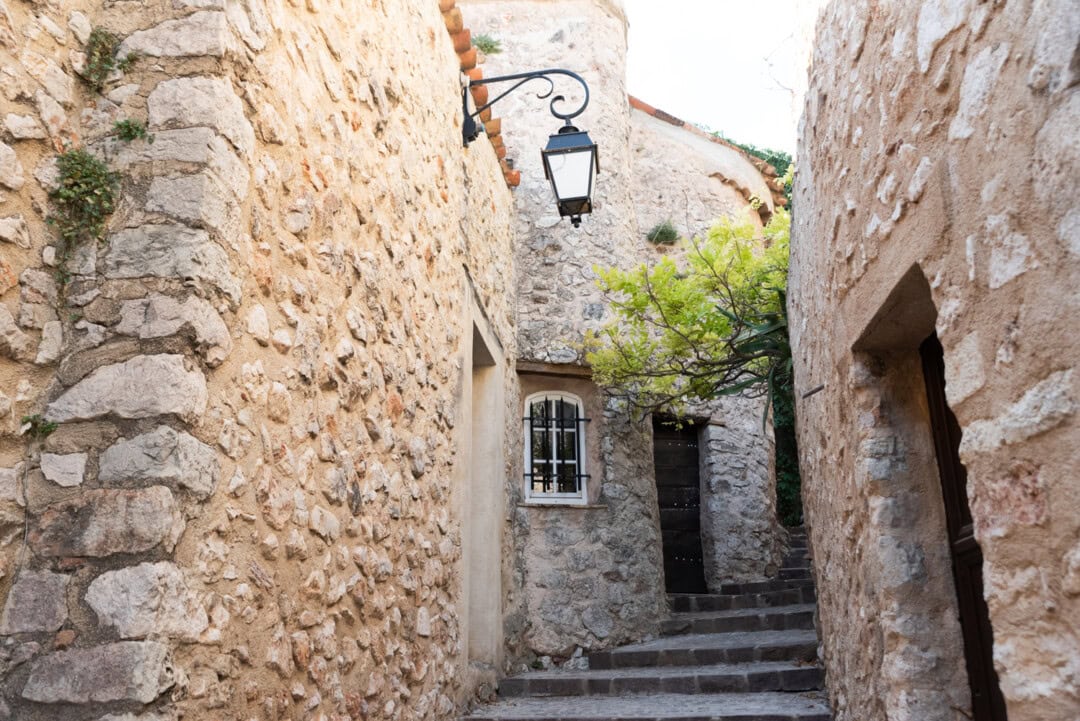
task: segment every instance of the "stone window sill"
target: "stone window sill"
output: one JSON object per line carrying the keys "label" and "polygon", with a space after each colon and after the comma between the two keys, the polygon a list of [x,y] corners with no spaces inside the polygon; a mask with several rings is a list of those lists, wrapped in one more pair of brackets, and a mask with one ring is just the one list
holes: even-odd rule
{"label": "stone window sill", "polygon": [[609,507],[605,504],[571,503],[546,503],[542,501],[534,502],[521,502],[516,505],[521,508],[573,510],[605,510]]}

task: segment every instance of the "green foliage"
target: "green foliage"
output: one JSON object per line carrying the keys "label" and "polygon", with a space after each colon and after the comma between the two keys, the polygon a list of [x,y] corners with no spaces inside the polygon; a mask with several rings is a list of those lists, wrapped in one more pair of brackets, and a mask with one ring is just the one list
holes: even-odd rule
{"label": "green foliage", "polygon": [[101,28],[94,28],[89,36],[85,49],[86,60],[83,78],[91,87],[98,91],[103,88],[108,77],[115,68],[125,72],[130,68],[135,59],[135,55],[131,54],[122,59],[115,57],[119,46],[119,40],[110,32]]}
{"label": "green foliage", "polygon": [[487,55],[494,55],[502,52],[502,48],[501,41],[487,34],[480,34],[472,37],[472,44],[482,52]]}
{"label": "green foliage", "polygon": [[646,235],[647,240],[655,244],[670,245],[674,244],[679,239],[678,231],[670,220],[667,220],[654,226]]}
{"label": "green foliage", "polygon": [[58,428],[58,424],[46,420],[39,414],[22,416],[20,423],[26,427],[26,432],[32,437],[39,440],[44,439]]}
{"label": "green foliage", "polygon": [[59,229],[61,240],[58,255],[58,265],[61,283],[66,281],[66,263],[74,247],[80,243],[100,240],[104,233],[108,217],[114,210],[118,177],[99,159],[82,149],[70,149],[56,157],[59,174],[58,187],[49,193],[55,210],[48,221]]}
{"label": "green foliage", "polygon": [[153,144],[154,136],[148,133],[146,127],[142,122],[135,120],[125,119],[114,122],[114,129],[120,139],[129,142],[139,139],[144,139]]}
{"label": "green foliage", "polygon": [[693,400],[747,392],[770,393],[777,372],[786,372],[791,367],[784,309],[790,218],[783,210],[777,212],[762,236],[750,220],[720,222],[703,237],[686,241],[688,254],[682,268],[671,257],[629,271],[597,269],[600,285],[617,315],[614,322],[589,339],[588,358],[598,382],[620,391],[645,411]]}
{"label": "green foliage", "polygon": [[614,311],[615,321],[586,339],[586,352],[596,381],[643,413],[680,413],[687,404],[728,395],[767,396],[764,424],[771,408],[777,441],[778,509],[784,523],[797,524],[801,514],[792,381],[792,366],[785,303],[790,235],[790,214],[778,208],[763,233],[749,220],[719,222],[702,238],[687,239],[685,261],[677,262],[670,257],[631,270],[597,269],[598,284]]}

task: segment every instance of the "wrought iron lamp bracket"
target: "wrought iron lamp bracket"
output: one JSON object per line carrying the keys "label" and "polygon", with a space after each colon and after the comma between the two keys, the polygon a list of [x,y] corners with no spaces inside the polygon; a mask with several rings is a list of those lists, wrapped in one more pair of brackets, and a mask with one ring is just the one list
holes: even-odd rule
{"label": "wrought iron lamp bracket", "polygon": [[[557,104],[566,103],[564,95],[554,95],[548,107],[553,116],[564,121],[566,127],[572,126],[571,120],[582,114],[588,105],[590,97],[588,85],[582,77],[575,72],[558,68],[546,69],[480,79],[469,82],[462,90],[464,115],[463,134],[464,145],[467,146],[480,135],[480,126],[475,120],[481,113],[525,84],[534,80],[542,80],[548,83],[547,90],[536,94],[539,99],[546,99],[552,96],[556,85],[551,76],[560,75],[572,78],[582,85],[584,97],[579,107],[569,112],[561,112],[556,108]],[[513,81],[512,86],[471,113],[468,106],[469,87],[495,84]]]}

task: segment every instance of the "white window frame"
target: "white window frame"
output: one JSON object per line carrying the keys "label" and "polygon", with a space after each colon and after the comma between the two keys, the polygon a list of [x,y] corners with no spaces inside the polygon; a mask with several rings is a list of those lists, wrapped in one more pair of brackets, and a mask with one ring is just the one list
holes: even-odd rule
{"label": "white window frame", "polygon": [[[588,503],[588,478],[586,449],[587,421],[583,420],[576,429],[577,441],[577,473],[580,477],[580,491],[573,493],[546,493],[533,491],[531,476],[523,475],[525,490],[524,497],[526,503],[575,505],[583,505]],[[538,400],[561,400],[574,403],[577,407],[576,417],[585,419],[585,404],[579,396],[570,392],[552,390],[533,393],[524,400],[523,426],[525,439],[524,448],[524,474],[530,474],[533,468],[532,445],[532,437],[528,419],[531,414],[531,405]],[[557,443],[552,439],[552,451],[557,462]]]}

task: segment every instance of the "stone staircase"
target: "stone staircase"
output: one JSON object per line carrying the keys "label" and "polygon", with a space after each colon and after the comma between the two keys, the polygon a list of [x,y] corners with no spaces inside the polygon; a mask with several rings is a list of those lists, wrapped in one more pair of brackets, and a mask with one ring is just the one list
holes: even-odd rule
{"label": "stone staircase", "polygon": [[829,721],[831,717],[823,689],[823,671],[817,664],[817,639],[813,624],[815,593],[809,568],[804,530],[792,531],[790,550],[778,578],[763,582],[723,585],[717,595],[670,595],[673,614],[662,623],[662,638],[588,655],[589,670],[559,670],[530,672],[500,681],[498,702],[477,708],[462,721],[613,721],[650,719],[656,721]]}

